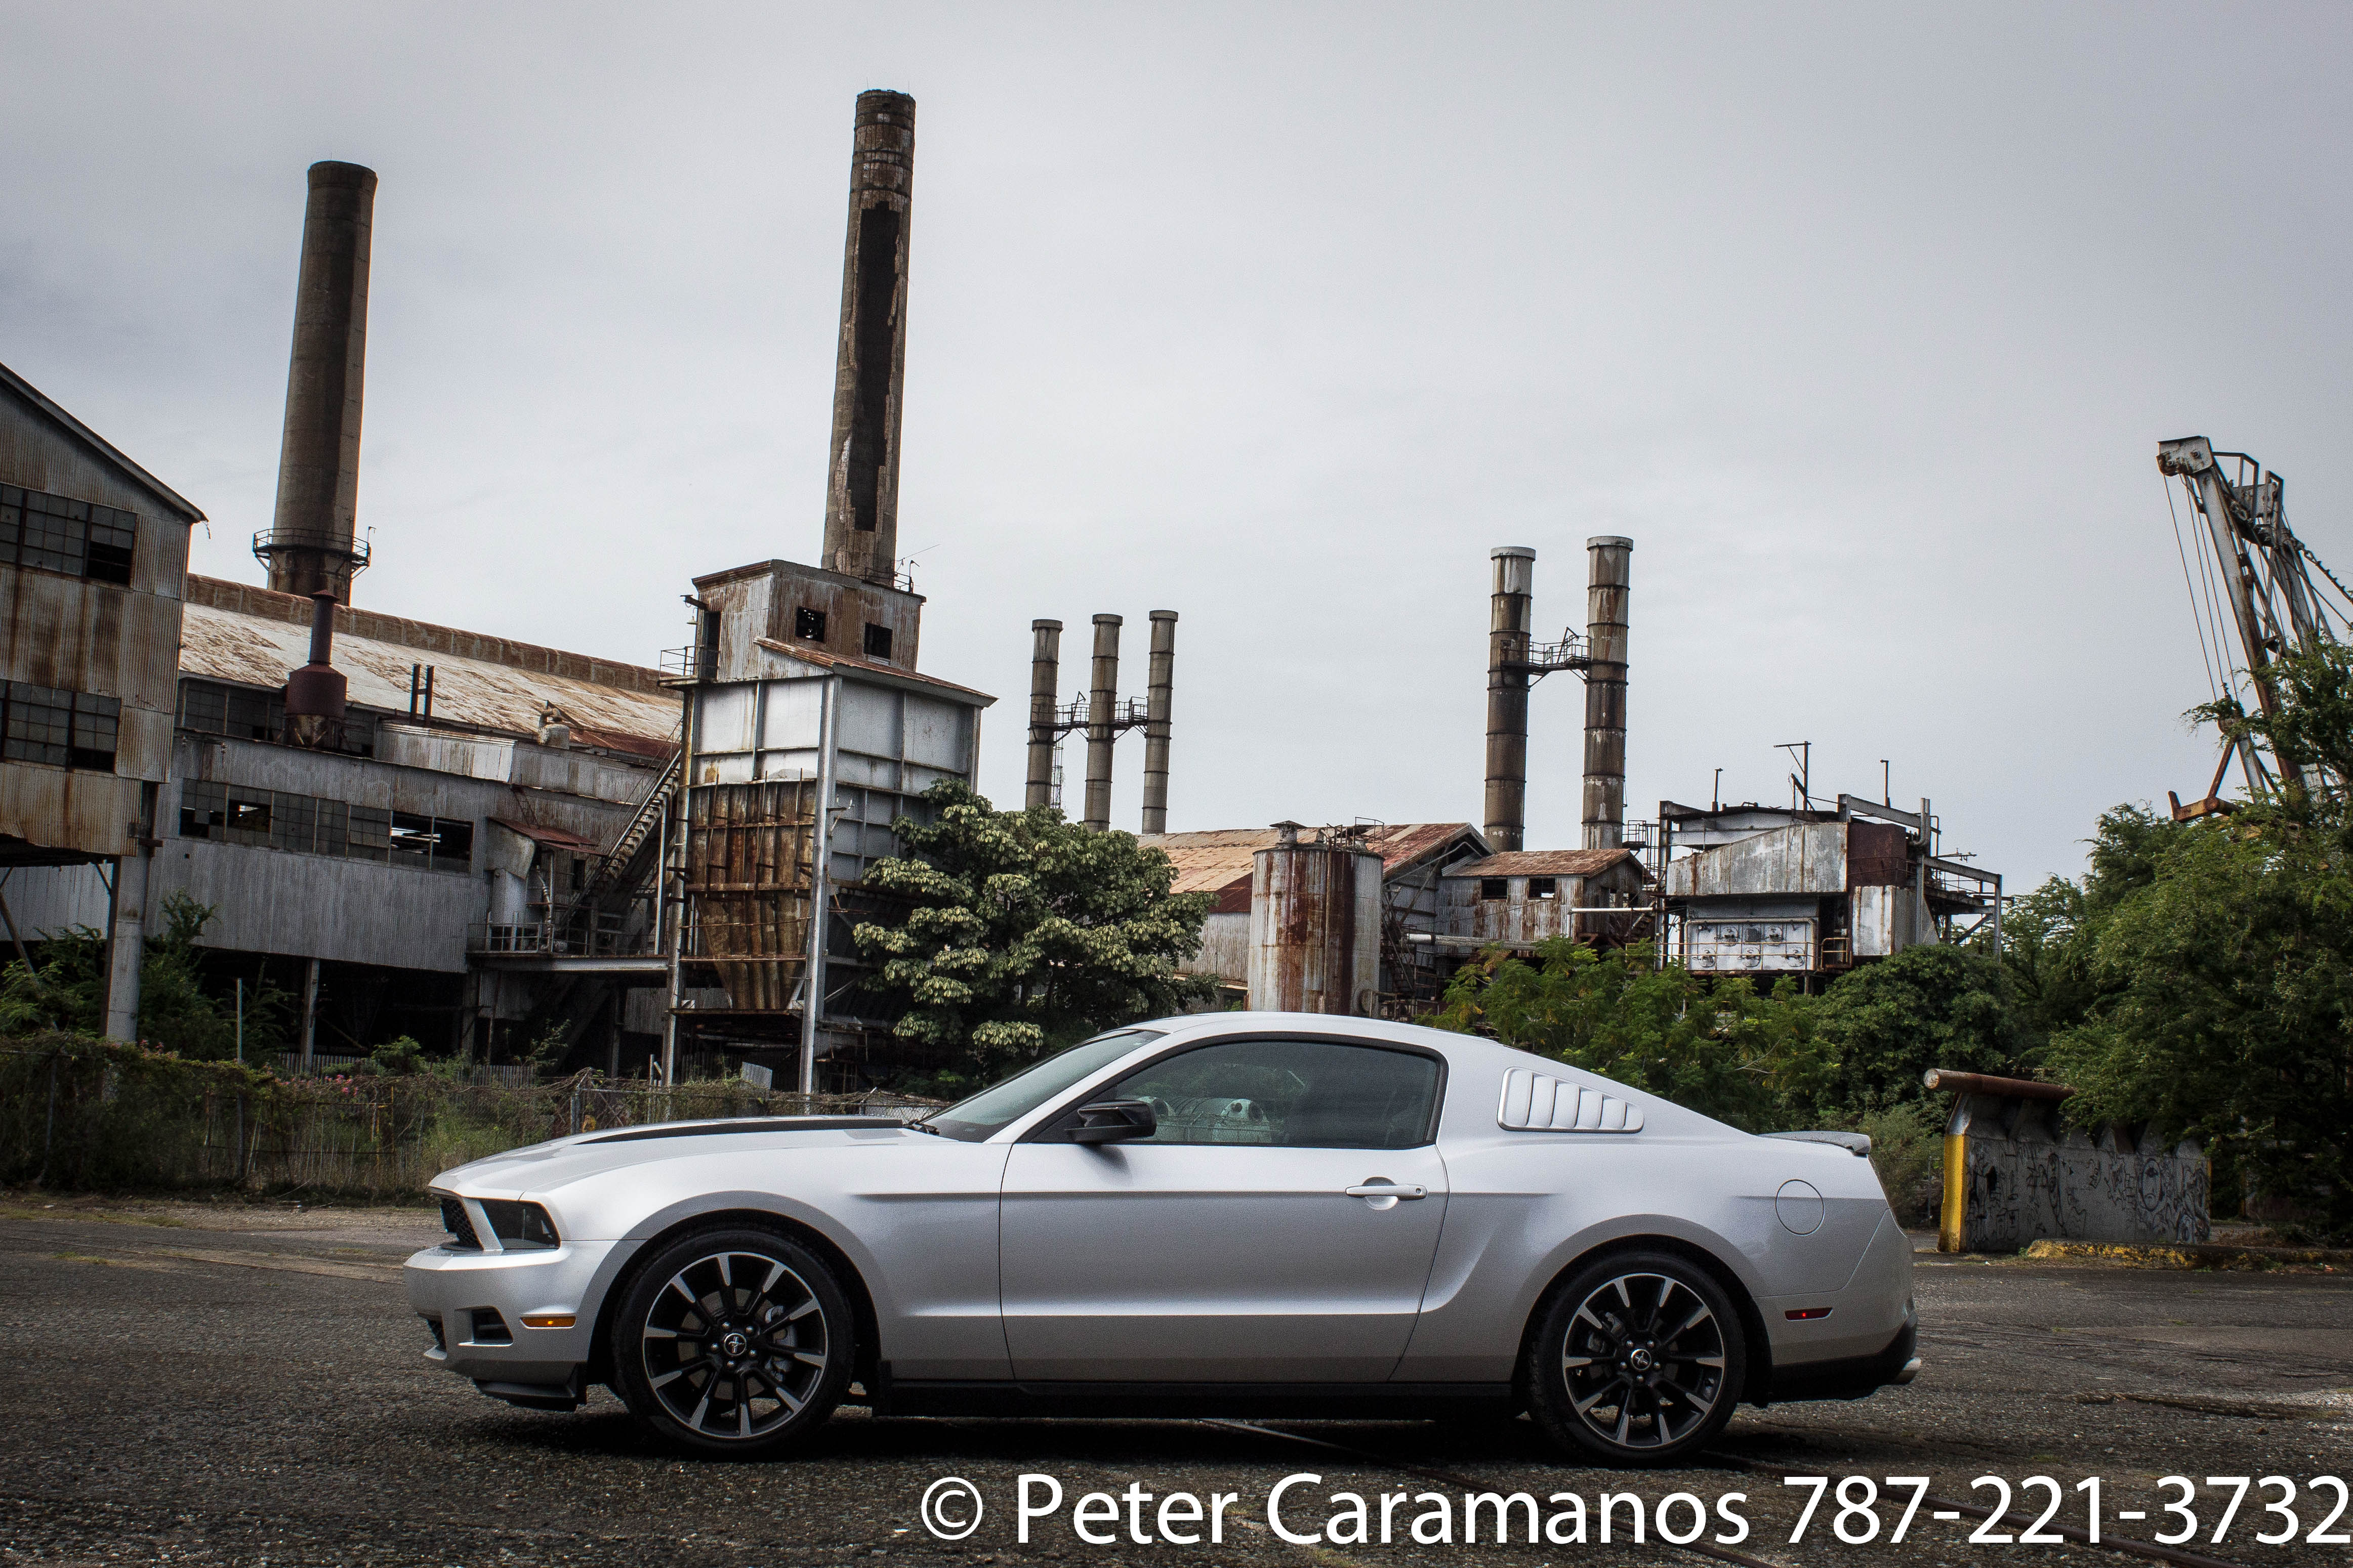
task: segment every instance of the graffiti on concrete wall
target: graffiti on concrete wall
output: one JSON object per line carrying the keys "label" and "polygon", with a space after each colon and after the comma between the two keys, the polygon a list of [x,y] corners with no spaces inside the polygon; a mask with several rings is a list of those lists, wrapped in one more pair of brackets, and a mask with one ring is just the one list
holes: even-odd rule
{"label": "graffiti on concrete wall", "polygon": [[2195,1143],[2152,1128],[2140,1131],[2113,1124],[2089,1130],[2066,1126],[2053,1105],[1989,1095],[1960,1095],[1947,1128],[1947,1182],[1957,1176],[1962,1186],[1957,1238],[1948,1234],[1940,1245],[1961,1251],[2011,1251],[2042,1238],[2124,1243],[2203,1242],[2211,1237],[2209,1173],[2204,1153]]}

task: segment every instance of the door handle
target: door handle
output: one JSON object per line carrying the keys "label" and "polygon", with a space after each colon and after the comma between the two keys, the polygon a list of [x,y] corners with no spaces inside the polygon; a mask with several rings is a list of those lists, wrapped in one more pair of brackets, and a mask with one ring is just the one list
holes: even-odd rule
{"label": "door handle", "polygon": [[1345,1188],[1345,1195],[1361,1198],[1387,1198],[1405,1200],[1417,1200],[1428,1196],[1427,1189],[1419,1185],[1407,1185],[1387,1183],[1374,1183]]}

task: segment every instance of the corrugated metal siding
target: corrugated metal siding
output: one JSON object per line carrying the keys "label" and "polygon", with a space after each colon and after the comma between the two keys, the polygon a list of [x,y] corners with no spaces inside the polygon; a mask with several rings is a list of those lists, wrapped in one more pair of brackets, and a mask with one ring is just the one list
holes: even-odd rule
{"label": "corrugated metal siding", "polygon": [[1672,898],[1788,893],[1840,893],[1847,890],[1846,824],[1833,821],[1788,826],[1675,860],[1669,866],[1666,892]]}
{"label": "corrugated metal siding", "polygon": [[487,917],[489,888],[483,878],[171,837],[152,861],[150,898],[157,902],[177,890],[216,910],[203,937],[206,946],[449,973],[466,970],[466,927]]}
{"label": "corrugated metal siding", "polygon": [[738,1009],[782,1012],[806,972],[814,872],[812,856],[818,783],[807,781],[691,786],[687,800],[688,954],[714,960],[732,1003]]}
{"label": "corrugated metal siding", "polygon": [[1248,981],[1250,1005],[1255,1010],[1303,1012],[1346,1016],[1372,1010],[1359,1005],[1360,994],[1377,987],[1379,958],[1380,861],[1377,855],[1314,845],[1271,847],[1256,858],[1249,929]]}

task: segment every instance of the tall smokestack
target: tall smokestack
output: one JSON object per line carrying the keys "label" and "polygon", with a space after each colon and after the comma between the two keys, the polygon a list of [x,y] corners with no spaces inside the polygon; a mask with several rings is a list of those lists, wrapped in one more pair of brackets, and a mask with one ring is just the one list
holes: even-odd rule
{"label": "tall smokestack", "polygon": [[1583,847],[1615,848],[1622,844],[1625,761],[1628,624],[1631,540],[1621,536],[1597,536],[1587,540],[1589,558],[1583,802]]}
{"label": "tall smokestack", "polygon": [[1107,830],[1110,825],[1113,745],[1119,731],[1114,728],[1120,637],[1123,616],[1102,613],[1092,616],[1094,630],[1089,700],[1083,825],[1098,830]]}
{"label": "tall smokestack", "polygon": [[1173,648],[1177,613],[1170,610],[1150,611],[1151,635],[1148,677],[1146,738],[1141,831],[1149,836],[1166,832],[1168,755],[1173,690]]}
{"label": "tall smokestack", "polygon": [[1534,549],[1506,545],[1490,551],[1493,569],[1488,679],[1484,834],[1495,852],[1514,851],[1524,847],[1529,677],[1528,658]]}
{"label": "tall smokestack", "polygon": [[1059,669],[1059,644],[1062,625],[1059,620],[1033,619],[1033,654],[1025,797],[1025,807],[1043,807],[1050,805]]}
{"label": "tall smokestack", "polygon": [[857,99],[852,171],[822,564],[831,570],[887,586],[895,579],[896,529],[915,103],[911,96],[894,91],[869,90]]}
{"label": "tall smokestack", "polygon": [[255,541],[255,553],[268,563],[271,589],[303,595],[330,592],[339,603],[350,603],[352,574],[366,559],[354,546],[373,204],[378,176],[365,167],[322,161],[311,166],[273,528]]}

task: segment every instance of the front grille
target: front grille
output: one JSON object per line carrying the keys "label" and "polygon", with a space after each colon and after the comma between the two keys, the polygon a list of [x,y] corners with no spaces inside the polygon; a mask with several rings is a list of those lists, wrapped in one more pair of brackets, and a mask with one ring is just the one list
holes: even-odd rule
{"label": "front grille", "polygon": [[512,1341],[512,1331],[501,1314],[495,1309],[475,1309],[470,1312],[472,1342],[484,1345],[511,1344]]}
{"label": "front grille", "polygon": [[440,1199],[441,1218],[450,1238],[445,1245],[452,1248],[481,1250],[481,1244],[465,1206],[459,1198],[445,1196]]}

